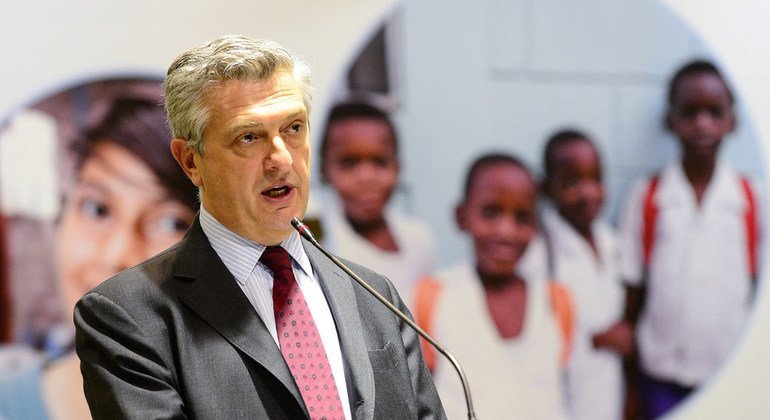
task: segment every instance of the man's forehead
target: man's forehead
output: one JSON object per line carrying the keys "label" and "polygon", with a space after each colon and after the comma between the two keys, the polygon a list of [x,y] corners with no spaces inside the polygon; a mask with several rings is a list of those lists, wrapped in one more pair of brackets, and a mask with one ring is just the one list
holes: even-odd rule
{"label": "man's forehead", "polygon": [[301,89],[291,75],[278,74],[264,81],[240,80],[227,80],[219,83],[210,88],[205,98],[213,112],[224,111],[231,107],[238,108],[248,107],[256,109],[260,107],[282,109],[286,109],[290,112],[307,112]]}

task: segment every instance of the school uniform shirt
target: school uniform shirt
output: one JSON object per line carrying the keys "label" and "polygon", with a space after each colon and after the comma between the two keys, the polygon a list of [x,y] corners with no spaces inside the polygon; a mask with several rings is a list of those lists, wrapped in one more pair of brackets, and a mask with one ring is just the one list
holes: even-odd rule
{"label": "school uniform shirt", "polygon": [[[662,170],[654,199],[658,208],[651,256],[646,283],[646,300],[637,328],[637,337],[643,370],[653,378],[676,382],[685,386],[698,386],[708,379],[725,360],[739,338],[749,308],[752,283],[748,259],[748,244],[744,216],[748,204],[737,173],[726,162],[718,161],[712,179],[705,192],[700,206],[679,162],[673,162]],[[621,216],[623,271],[624,277],[631,285],[641,286],[643,281],[642,236],[645,197],[649,180],[639,181],[632,191]]]}
{"label": "school uniform shirt", "polygon": [[575,330],[567,371],[567,404],[570,417],[574,419],[621,419],[624,391],[622,359],[617,353],[604,349],[593,348],[592,336],[603,332],[622,319],[625,300],[625,293],[620,273],[620,258],[616,234],[610,225],[601,220],[596,220],[591,228],[596,248],[596,254],[588,242],[553,208],[546,208],[543,213],[542,225],[548,239],[553,278],[567,286],[573,299],[575,311]]}
{"label": "school uniform shirt", "polygon": [[404,302],[412,309],[414,285],[419,279],[431,273],[434,266],[434,247],[433,238],[427,226],[422,222],[390,210],[385,211],[385,219],[399,249],[397,252],[383,251],[355,232],[345,217],[340,203],[331,202],[324,210],[322,221],[324,234],[323,243],[332,252],[342,257],[360,264],[386,276],[393,284]]}
{"label": "school uniform shirt", "polygon": [[[548,294],[546,278],[539,278],[527,282],[526,312],[522,331],[517,337],[506,339],[501,337],[489,312],[482,284],[471,263],[465,263],[441,272],[436,276],[443,286],[435,304],[431,330],[434,337],[454,355],[463,367],[470,385],[476,415],[480,419],[565,419],[559,357],[561,346],[556,319]],[[457,372],[444,357],[438,356],[434,370],[434,380],[448,418],[467,418],[465,397]]]}

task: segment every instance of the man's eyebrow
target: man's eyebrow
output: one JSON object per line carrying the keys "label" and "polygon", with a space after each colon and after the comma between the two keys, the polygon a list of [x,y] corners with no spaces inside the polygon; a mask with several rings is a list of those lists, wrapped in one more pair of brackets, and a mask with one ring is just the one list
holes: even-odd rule
{"label": "man's eyebrow", "polygon": [[238,132],[247,129],[253,129],[261,127],[265,125],[261,122],[255,121],[244,121],[237,124],[233,126],[228,130],[228,134],[233,135]]}
{"label": "man's eyebrow", "polygon": [[[258,121],[249,120],[238,123],[229,129],[228,133],[230,137],[240,131],[247,129],[254,129],[261,128],[265,125],[262,121]],[[302,116],[306,118],[307,112],[303,109],[299,110],[299,109],[285,117],[283,120],[285,121],[296,118]]]}
{"label": "man's eyebrow", "polygon": [[283,120],[286,121],[302,116],[306,121],[307,119],[307,113],[304,109],[302,110],[298,110],[292,113],[287,115]]}
{"label": "man's eyebrow", "polygon": [[302,110],[298,110],[288,115],[286,119],[296,118],[297,117],[301,115],[306,117],[307,113],[304,109]]}

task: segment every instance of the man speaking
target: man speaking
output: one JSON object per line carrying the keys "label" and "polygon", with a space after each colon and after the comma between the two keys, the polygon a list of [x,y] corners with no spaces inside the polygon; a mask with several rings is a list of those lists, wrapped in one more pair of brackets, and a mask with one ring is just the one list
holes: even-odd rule
{"label": "man speaking", "polygon": [[[309,117],[311,94],[308,67],[275,42],[226,35],[186,52],[171,64],[164,83],[168,116],[172,131],[171,152],[192,182],[199,188],[201,205],[197,219],[180,243],[138,266],[118,274],[84,296],[75,307],[76,348],[81,361],[85,392],[93,418],[227,418],[314,419],[445,418],[444,412],[421,354],[417,334],[322,254],[298,236],[290,224],[293,217],[303,218],[308,203],[310,175]],[[355,272],[402,309],[406,309],[388,279],[354,264]]]}

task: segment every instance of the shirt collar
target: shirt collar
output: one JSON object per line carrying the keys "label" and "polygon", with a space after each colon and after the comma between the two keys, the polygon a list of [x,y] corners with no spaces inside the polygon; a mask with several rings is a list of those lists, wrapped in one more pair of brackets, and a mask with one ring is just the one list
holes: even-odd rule
{"label": "shirt collar", "polygon": [[[199,219],[202,228],[214,250],[238,282],[243,285],[257,264],[266,246],[236,234],[223,225],[201,205]],[[308,276],[312,278],[312,267],[303,247],[299,234],[295,230],[280,244],[289,254],[293,260]]]}
{"label": "shirt collar", "polygon": [[[707,188],[703,203],[718,202],[729,203],[733,205],[742,205],[744,201],[740,189],[735,187],[738,175],[727,162],[717,157],[714,172]],[[669,164],[664,170],[661,176],[661,189],[656,198],[660,203],[671,202],[677,202],[686,198],[694,201],[694,195],[692,187],[686,177],[682,163],[680,159]]]}

